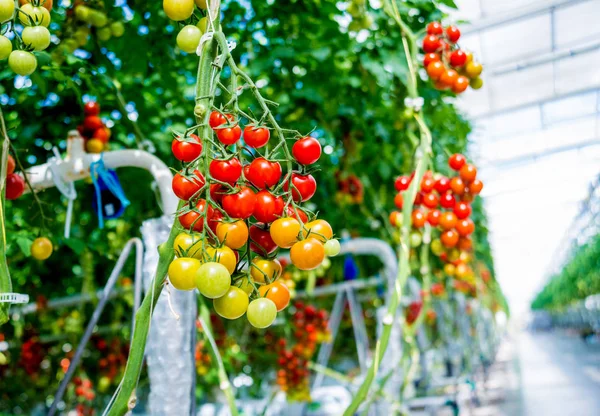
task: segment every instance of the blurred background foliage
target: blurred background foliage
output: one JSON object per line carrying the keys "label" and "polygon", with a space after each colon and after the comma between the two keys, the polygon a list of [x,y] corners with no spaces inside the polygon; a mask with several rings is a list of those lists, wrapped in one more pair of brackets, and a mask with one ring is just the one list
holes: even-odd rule
{"label": "blurred background foliage", "polygon": [[[238,43],[233,55],[263,90],[266,97],[279,103],[278,118],[282,125],[319,138],[325,150],[317,177],[319,185],[313,208],[329,220],[338,234],[347,229],[353,236],[376,237],[392,242],[387,216],[393,208],[394,177],[413,170],[412,162],[417,143],[410,135],[418,133],[404,104],[407,69],[399,28],[377,7],[363,13],[364,0],[347,1],[315,0],[222,1],[222,27],[228,38]],[[177,166],[170,152],[171,132],[193,125],[194,91],[197,57],[177,51],[175,40],[179,27],[165,16],[160,3],[117,0],[114,6],[106,4],[105,9],[110,19],[125,21],[125,36],[100,43],[93,32],[88,44],[69,54],[64,46],[71,33],[72,3],[63,0],[54,6],[50,31],[57,36],[48,51],[37,55],[45,64],[31,78],[15,77],[3,62],[0,67],[0,100],[16,154],[25,167],[46,162],[54,145],[64,152],[67,134],[83,120],[83,102],[95,99],[102,107],[101,116],[112,132],[110,148],[154,148],[157,156],[172,166]],[[142,221],[162,215],[149,173],[129,167],[118,171],[124,190],[131,203],[122,218],[108,221],[101,231],[91,207],[93,185],[83,181],[78,183],[71,238],[63,238],[67,200],[54,188],[39,193],[44,215],[29,195],[7,205],[8,254],[15,292],[30,294],[42,310],[47,299],[91,292],[103,286],[126,239],[138,235]],[[419,93],[425,98],[424,117],[434,136],[433,170],[448,175],[447,157],[454,152],[466,152],[470,123],[457,111],[452,94],[435,90],[428,81],[419,82]],[[38,326],[50,325],[50,334],[59,334],[75,346],[93,304],[59,315],[13,316],[12,324],[3,326],[4,338],[39,336]],[[427,22],[443,18],[443,7],[454,7],[452,0],[436,1],[414,0],[400,3],[402,16],[415,32],[421,31]],[[493,263],[488,242],[485,214],[480,201],[474,204],[476,256],[493,273]],[[56,252],[43,264],[28,257],[28,244],[40,234],[52,238]],[[114,322],[128,322],[130,302],[127,297],[116,302],[123,305],[103,317],[103,325],[110,327]],[[57,362],[44,368],[48,384],[56,378]],[[130,264],[119,284],[126,291],[132,271]],[[0,384],[0,403],[12,393]],[[129,330],[121,325],[116,334],[125,340]],[[40,390],[30,395],[47,394],[39,377]],[[28,393],[18,403],[28,409]],[[76,329],[64,331],[68,324]]]}

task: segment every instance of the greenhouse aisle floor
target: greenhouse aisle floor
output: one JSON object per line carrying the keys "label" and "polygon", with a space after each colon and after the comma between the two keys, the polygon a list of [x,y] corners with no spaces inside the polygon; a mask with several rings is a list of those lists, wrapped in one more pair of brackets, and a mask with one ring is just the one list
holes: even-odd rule
{"label": "greenhouse aisle floor", "polygon": [[503,402],[496,403],[496,408],[491,412],[485,411],[485,407],[473,413],[478,415],[535,416],[585,416],[600,415],[600,344],[586,344],[579,336],[560,331],[531,333],[524,331],[515,336],[508,345],[512,358],[504,375],[505,383],[504,387],[505,395]]}

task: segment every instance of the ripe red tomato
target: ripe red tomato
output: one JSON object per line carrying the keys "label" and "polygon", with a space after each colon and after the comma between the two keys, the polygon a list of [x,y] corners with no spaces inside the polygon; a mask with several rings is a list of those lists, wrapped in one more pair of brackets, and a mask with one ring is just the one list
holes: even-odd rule
{"label": "ripe red tomato", "polygon": [[469,235],[474,232],[475,226],[472,220],[467,218],[468,219],[463,219],[457,223],[456,228],[456,230],[460,236],[464,237]]}
{"label": "ripe red tomato", "polygon": [[423,196],[423,205],[429,208],[436,208],[438,205],[439,200],[436,194],[432,193],[428,193]]}
{"label": "ripe red tomato", "polygon": [[440,82],[448,87],[452,87],[456,82],[459,76],[457,72],[453,69],[449,69],[442,73],[439,79]]}
{"label": "ripe red tomato", "polygon": [[475,180],[477,174],[477,170],[475,166],[471,164],[466,164],[460,168],[459,174],[462,180],[465,182],[469,183]]}
{"label": "ripe red tomato", "polygon": [[256,204],[256,196],[252,189],[245,186],[240,187],[238,192],[231,194],[227,194],[223,196],[222,203],[223,208],[230,217],[244,219],[248,218],[253,214]]}
{"label": "ripe red tomato", "polygon": [[284,203],[283,198],[275,196],[266,190],[261,190],[256,195],[256,202],[253,213],[254,217],[259,221],[265,223],[270,223],[281,217],[283,213]]}
{"label": "ripe red tomato", "polygon": [[400,193],[397,193],[394,199],[394,203],[396,207],[400,210],[402,210],[403,204],[403,196],[402,192],[398,192]]}
{"label": "ripe red tomato", "polygon": [[434,81],[439,79],[446,71],[444,64],[440,61],[434,61],[427,66],[426,70],[428,75],[430,79],[434,80]]}
{"label": "ripe red tomato", "polygon": [[259,157],[251,162],[245,174],[246,179],[259,189],[263,189],[275,186],[280,180],[282,173],[281,165],[277,162],[271,162],[262,157]]}
{"label": "ripe red tomato", "polygon": [[430,177],[424,177],[421,183],[421,191],[424,193],[430,193],[434,189],[435,181]]}
{"label": "ripe red tomato", "polygon": [[459,29],[455,26],[450,26],[446,28],[446,34],[450,42],[455,43],[460,39],[461,33]]}
{"label": "ripe red tomato", "polygon": [[414,228],[421,228],[425,225],[426,219],[426,217],[424,213],[419,209],[414,209],[412,213],[412,223]]}
{"label": "ripe red tomato", "polygon": [[210,127],[214,129],[219,126],[227,122],[227,118],[229,121],[233,121],[233,116],[232,114],[228,114],[224,115],[218,111],[214,111],[210,114],[209,119],[209,123]]}
{"label": "ripe red tomato", "polygon": [[443,34],[443,28],[440,22],[432,22],[427,25],[427,34],[432,35],[439,35]]}
{"label": "ripe red tomato", "polygon": [[104,124],[100,118],[101,117],[95,116],[86,116],[84,120],[83,125],[84,129],[92,132],[100,128],[104,127]]}
{"label": "ripe red tomato", "polygon": [[418,192],[415,197],[414,204],[416,206],[421,205],[423,200],[423,194],[422,192]]}
{"label": "ripe red tomato", "polygon": [[454,228],[457,222],[457,218],[455,214],[452,212],[443,212],[440,217],[440,221],[439,222],[442,229],[447,230]]}
{"label": "ripe red tomato", "polygon": [[421,312],[422,308],[422,302],[420,301],[416,301],[409,304],[407,310],[406,308],[405,315],[406,323],[409,325],[413,324],[417,319]]}
{"label": "ripe red tomato", "polygon": [[292,148],[292,153],[294,157],[300,164],[307,165],[315,163],[319,159],[321,155],[321,146],[317,139],[309,136],[302,138],[295,142]]}
{"label": "ripe red tomato", "polygon": [[450,182],[450,186],[453,192],[458,195],[462,195],[464,193],[465,189],[465,185],[463,181],[463,180],[458,177],[453,177]]}
{"label": "ripe red tomato", "polygon": [[25,182],[23,177],[15,173],[7,174],[6,181],[6,189],[5,194],[7,200],[14,200],[20,197],[24,192],[25,186]]}
{"label": "ripe red tomato", "polygon": [[431,285],[431,294],[434,296],[441,296],[444,292],[445,291],[444,286],[442,283],[435,283]]}
{"label": "ripe red tomato", "polygon": [[441,59],[438,53],[429,53],[427,54],[426,54],[424,59],[423,62],[424,68],[427,68],[430,63],[440,61]]}
{"label": "ripe red tomato", "polygon": [[443,245],[448,248],[454,247],[458,243],[459,237],[458,233],[456,231],[452,230],[447,230],[441,234],[441,238],[440,238]]}
{"label": "ripe red tomato", "polygon": [[210,185],[210,191],[211,199],[217,203],[221,203],[222,201],[223,196],[227,193],[227,191],[223,185],[216,183],[214,183]]}
{"label": "ripe red tomato", "polygon": [[97,102],[91,101],[84,104],[84,112],[85,116],[97,116],[100,112],[100,106]]}
{"label": "ripe red tomato", "polygon": [[249,229],[249,234],[251,241],[250,247],[252,251],[266,257],[277,249],[277,246],[273,240],[271,236],[269,231],[264,229],[264,224],[258,223],[259,224],[252,225]]}
{"label": "ripe red tomato", "polygon": [[[296,202],[309,200],[315,194],[317,185],[315,180],[313,176],[309,174],[307,175],[303,175],[296,173],[292,173],[291,178],[291,182],[295,188],[292,191],[293,198]],[[284,183],[284,189],[287,193],[289,190],[289,182]]]}
{"label": "ripe red tomato", "polygon": [[200,156],[203,147],[202,146],[200,138],[196,134],[191,134],[189,138],[185,139],[175,138],[172,142],[172,151],[175,157],[179,160],[185,162],[189,162],[193,161]]}
{"label": "ripe red tomato", "polygon": [[467,60],[467,56],[465,52],[459,49],[454,51],[450,54],[450,64],[455,67],[461,67],[465,64]]}
{"label": "ripe red tomato", "polygon": [[232,145],[236,143],[240,138],[242,133],[241,129],[239,125],[235,125],[235,126],[216,129],[216,136],[220,142],[226,145]]}
{"label": "ripe red tomato", "polygon": [[469,192],[472,194],[476,195],[480,193],[483,188],[483,182],[477,179],[474,179],[469,185]]}
{"label": "ripe red tomato", "polygon": [[[203,214],[206,207],[206,202],[204,199],[200,199],[196,204],[194,209],[183,214],[179,216],[179,220],[182,227],[188,230],[192,229],[198,232],[202,232],[204,225]],[[209,205],[207,209],[207,218],[212,218],[214,214],[213,208]]]}
{"label": "ripe red tomato", "polygon": [[10,155],[8,155],[7,166],[7,175],[14,173],[16,167],[16,163],[14,158]]}
{"label": "ripe red tomato", "polygon": [[453,193],[446,193],[441,195],[440,200],[440,204],[443,208],[450,209],[454,207],[456,202],[455,196],[451,194]]}
{"label": "ripe red tomato", "polygon": [[407,176],[401,176],[395,179],[395,188],[398,192],[406,190],[409,186],[411,182],[411,177]]}
{"label": "ripe red tomato", "polygon": [[441,195],[448,191],[450,188],[450,180],[446,177],[441,176],[435,183],[434,187],[437,192]]}
{"label": "ripe red tomato", "polygon": [[247,145],[253,148],[260,148],[264,146],[268,143],[270,136],[270,131],[265,127],[260,127],[252,125],[247,125],[244,130],[244,140]]}
{"label": "ripe red tomato", "polygon": [[457,218],[462,220],[470,216],[472,210],[469,204],[468,204],[464,202],[458,202],[454,207],[453,211]]}
{"label": "ripe red tomato", "polygon": [[468,87],[470,82],[468,78],[464,76],[459,76],[451,88],[454,93],[459,94],[465,91]]}
{"label": "ripe red tomato", "polygon": [[449,159],[449,165],[453,170],[458,171],[459,171],[466,162],[466,157],[461,154],[456,153],[458,154],[453,154]]}
{"label": "ripe red tomato", "polygon": [[234,157],[228,160],[220,160],[216,159],[212,161],[209,166],[209,171],[212,177],[220,181],[229,183],[233,185],[238,180],[241,175],[242,171],[242,166],[240,162],[237,158]]}
{"label": "ripe red tomato", "polygon": [[423,49],[425,53],[431,53],[437,51],[441,46],[440,38],[438,36],[432,35],[426,35],[424,39],[423,40]]}
{"label": "ripe red tomato", "polygon": [[[301,222],[304,223],[308,222],[308,217],[306,213],[297,207],[295,212],[294,208],[290,205],[288,205],[286,209],[286,216],[288,217],[292,217],[296,219],[299,217]],[[296,216],[296,212],[297,210],[297,214]]]}
{"label": "ripe red tomato", "polygon": [[98,129],[93,133],[91,137],[95,139],[99,140],[103,143],[107,143],[109,139],[111,134],[109,129],[105,127],[101,127],[103,128]]}
{"label": "ripe red tomato", "polygon": [[441,216],[441,212],[436,209],[432,209],[434,210],[429,211],[427,215],[427,220],[430,225],[434,227],[438,225],[440,221]]}
{"label": "ripe red tomato", "polygon": [[470,237],[466,236],[461,238],[460,237],[458,244],[458,248],[463,251],[467,251],[471,250],[472,246],[472,241]]}
{"label": "ripe red tomato", "polygon": [[[216,231],[219,224],[220,224],[224,217],[222,213],[218,210],[214,209],[212,215],[209,219],[208,224],[210,229],[216,234]],[[237,259],[238,254],[235,250],[234,253]]]}
{"label": "ripe red tomato", "polygon": [[196,169],[193,173],[194,174],[187,177],[178,173],[173,177],[172,184],[172,188],[176,196],[181,199],[187,201],[197,192],[203,187],[205,183],[205,179],[200,171]]}

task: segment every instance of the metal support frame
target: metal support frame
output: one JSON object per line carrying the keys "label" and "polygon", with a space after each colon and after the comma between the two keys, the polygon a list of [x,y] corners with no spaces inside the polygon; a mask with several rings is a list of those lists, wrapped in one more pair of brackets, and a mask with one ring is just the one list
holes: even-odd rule
{"label": "metal support frame", "polygon": [[83,355],[84,350],[92,335],[99,319],[110,297],[119,276],[130,254],[132,248],[135,246],[136,251],[135,266],[135,278],[134,283],[135,287],[134,306],[132,316],[132,336],[135,323],[135,314],[141,302],[142,276],[143,252],[143,246],[142,241],[138,238],[131,238],[125,245],[118,259],[102,292],[102,296],[99,301],[88,324],[69,366],[67,371],[60,384],[48,413],[49,416],[53,416],[56,412],[69,383],[77,368]]}

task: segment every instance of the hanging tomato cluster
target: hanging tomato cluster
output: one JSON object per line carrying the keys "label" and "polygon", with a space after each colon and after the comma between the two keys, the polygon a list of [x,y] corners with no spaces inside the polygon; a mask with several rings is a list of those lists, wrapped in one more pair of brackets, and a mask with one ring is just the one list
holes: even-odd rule
{"label": "hanging tomato cluster", "polygon": [[341,171],[336,171],[335,176],[336,182],[338,187],[338,191],[335,196],[336,201],[341,204],[362,204],[364,197],[364,186],[360,178],[353,174],[345,173]]}
{"label": "hanging tomato cluster", "polygon": [[111,131],[104,123],[100,117],[100,106],[97,102],[91,101],[84,104],[84,114],[85,116],[82,124],[77,127],[77,129],[83,138],[85,139],[87,152],[92,153],[100,153],[108,149],[108,142],[111,136]]}
{"label": "hanging tomato cluster", "polygon": [[20,197],[24,193],[25,187],[25,180],[20,174],[14,173],[16,166],[14,158],[10,155],[8,156],[7,169],[6,186],[5,195],[7,200],[14,200]]}
{"label": "hanging tomato cluster", "polygon": [[277,373],[277,383],[286,394],[289,401],[310,401],[309,372],[308,364],[316,352],[317,344],[328,341],[331,336],[328,326],[328,313],[323,309],[318,309],[311,305],[305,305],[301,302],[296,302],[294,306],[296,311],[292,317],[292,328],[294,332],[295,346],[286,349],[287,343],[284,338],[279,339],[277,345],[279,357],[278,361],[279,369]]}
{"label": "hanging tomato cluster", "polygon": [[[51,34],[47,28],[51,21],[50,12],[53,4],[52,0],[22,0],[18,2],[7,0],[0,0],[0,22],[4,23],[8,31],[12,31],[16,36],[14,36],[16,49],[13,51],[13,45],[10,39],[3,35],[7,32],[3,29],[0,38],[0,59],[8,59],[8,65],[15,74],[23,76],[30,75],[37,69],[38,60],[32,52],[46,50],[51,42]],[[16,31],[17,23],[24,27],[19,35]]]}
{"label": "hanging tomato cluster", "polygon": [[173,20],[184,24],[177,36],[176,41],[178,47],[183,51],[190,54],[195,53],[199,45],[201,37],[207,31],[208,18],[205,16],[198,18],[198,15],[202,16],[207,13],[207,0],[163,0],[163,10],[168,17]]}
{"label": "hanging tomato cluster", "polygon": [[459,29],[452,25],[445,28],[438,22],[432,22],[427,27],[427,33],[423,41],[422,47],[425,54],[423,64],[429,77],[434,83],[435,88],[442,90],[450,89],[457,94],[464,92],[469,86],[476,90],[483,86],[483,82],[480,76],[483,69],[481,64],[473,60],[473,55],[461,49],[457,43],[461,34]]}
{"label": "hanging tomato cluster", "polygon": [[[316,181],[306,168],[318,160],[321,154],[321,147],[317,139],[310,137],[301,137],[293,144],[291,162],[298,163],[298,169],[287,173],[284,178],[281,163],[261,156],[258,152],[246,161],[237,145],[242,137],[242,128],[234,115],[216,110],[210,114],[209,123],[217,139],[218,156],[203,155],[203,142],[195,133],[186,137],[176,136],[172,143],[173,155],[185,164],[184,168],[174,176],[172,185],[175,196],[187,202],[187,206],[179,213],[179,222],[188,232],[181,233],[176,239],[174,247],[178,257],[170,265],[168,274],[174,287],[184,290],[198,289],[205,297],[212,299],[216,313],[228,319],[237,319],[246,313],[250,323],[257,328],[267,327],[274,321],[276,314],[288,305],[290,297],[289,289],[279,279],[283,268],[275,256],[278,248],[290,249],[291,262],[302,271],[316,269],[328,255],[335,255],[339,250],[339,242],[333,239],[333,230],[326,221],[318,219],[310,221],[307,212],[298,206],[309,199],[316,193]],[[243,130],[244,145],[255,150],[267,146],[271,131],[264,125],[250,122]],[[192,166],[201,157],[206,159],[207,169],[204,173]],[[193,232],[206,234],[204,240]]]}

